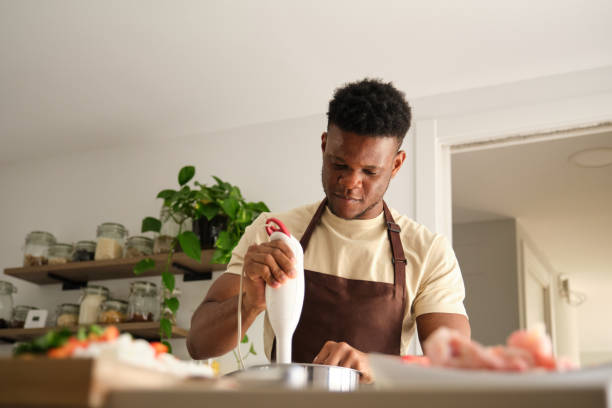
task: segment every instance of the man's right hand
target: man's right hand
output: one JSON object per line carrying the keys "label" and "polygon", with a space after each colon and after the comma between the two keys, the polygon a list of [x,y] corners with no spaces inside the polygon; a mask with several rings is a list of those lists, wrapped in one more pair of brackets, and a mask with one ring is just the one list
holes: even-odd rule
{"label": "man's right hand", "polygon": [[294,278],[297,274],[295,270],[295,258],[291,249],[286,243],[280,240],[276,240],[267,243],[251,245],[244,257],[243,272],[245,277],[244,284],[245,296],[243,300],[245,309],[250,309],[262,312],[265,308],[265,285],[268,284],[274,288],[278,287],[287,281],[287,279]]}

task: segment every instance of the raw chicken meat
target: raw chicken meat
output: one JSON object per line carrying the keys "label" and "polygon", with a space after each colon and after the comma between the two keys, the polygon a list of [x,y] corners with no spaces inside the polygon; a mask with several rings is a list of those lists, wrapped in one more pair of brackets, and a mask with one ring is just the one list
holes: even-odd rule
{"label": "raw chicken meat", "polygon": [[[454,330],[442,327],[437,330],[428,337],[423,346],[424,351],[430,365],[435,366],[468,369],[477,369],[518,372],[537,370],[556,371],[563,371],[576,368],[572,363],[563,359],[555,359],[552,353],[552,344],[543,327],[539,326],[530,330],[520,330],[513,333],[509,336],[506,346],[485,347]],[[419,359],[418,364],[426,365],[425,361]],[[403,358],[408,363],[411,359]]]}

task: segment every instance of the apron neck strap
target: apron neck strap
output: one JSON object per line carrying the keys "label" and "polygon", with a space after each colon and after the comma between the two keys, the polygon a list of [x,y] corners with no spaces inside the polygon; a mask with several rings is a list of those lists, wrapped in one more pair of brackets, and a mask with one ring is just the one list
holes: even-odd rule
{"label": "apron neck strap", "polygon": [[308,226],[301,239],[300,238],[300,243],[304,253],[306,250],[309,242],[313,232],[315,228],[319,222],[322,216],[324,210],[327,203],[327,197],[321,203],[315,213]]}
{"label": "apron neck strap", "polygon": [[[392,261],[394,268],[394,272],[396,292],[399,290],[403,291],[405,284],[405,270],[407,262],[405,257],[400,235],[401,227],[397,224],[396,224],[386,203],[383,200],[383,209],[389,240],[391,245],[392,257]],[[403,293],[396,293],[396,295],[403,296]]]}

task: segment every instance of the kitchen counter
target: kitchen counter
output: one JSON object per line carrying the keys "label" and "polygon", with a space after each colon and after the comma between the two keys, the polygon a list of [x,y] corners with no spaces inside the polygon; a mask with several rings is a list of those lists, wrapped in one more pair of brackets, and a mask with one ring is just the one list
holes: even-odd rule
{"label": "kitchen counter", "polygon": [[192,386],[185,386],[152,391],[148,390],[119,391],[110,393],[105,408],[149,408],[162,406],[188,408],[214,407],[233,408],[255,407],[278,408],[320,408],[331,407],[335,408],[410,407],[444,408],[448,407],[467,408],[488,407],[505,408],[516,407],[527,408],[532,407],[536,408],[549,407],[562,408],[567,407],[602,408],[611,406],[606,390],[600,387],[590,388],[562,389],[547,388],[526,390],[446,390],[442,389],[418,390],[366,390],[349,393],[334,393],[314,391],[205,391]]}
{"label": "kitchen counter", "polygon": [[425,407],[429,408],[446,407],[470,408],[487,407],[503,408],[510,407],[549,407],[612,408],[612,364],[565,373],[537,373],[517,374],[424,368],[398,363],[396,359],[372,359],[378,370],[378,385],[363,386],[356,392],[332,392],[280,389],[278,383],[238,381],[231,377],[184,380],[152,371],[113,362],[87,359],[54,360],[41,358],[28,360],[16,359],[0,360],[0,407],[66,407],[133,408],[169,407],[173,408],[208,407],[238,408],[249,407],[282,408],[306,408]]}

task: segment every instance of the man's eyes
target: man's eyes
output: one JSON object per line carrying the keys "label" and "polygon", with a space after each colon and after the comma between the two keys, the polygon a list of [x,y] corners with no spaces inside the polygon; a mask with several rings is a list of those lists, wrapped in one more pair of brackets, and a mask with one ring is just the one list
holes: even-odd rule
{"label": "man's eyes", "polygon": [[[344,170],[348,169],[348,166],[346,164],[334,163],[333,165],[336,170]],[[373,176],[377,175],[376,171],[368,169],[363,169],[363,172],[368,175]]]}

